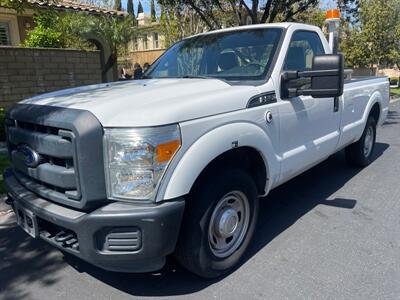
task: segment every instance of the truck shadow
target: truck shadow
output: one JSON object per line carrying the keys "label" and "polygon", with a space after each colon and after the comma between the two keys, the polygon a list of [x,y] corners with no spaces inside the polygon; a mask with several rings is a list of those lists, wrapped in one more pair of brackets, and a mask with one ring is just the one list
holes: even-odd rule
{"label": "truck shadow", "polygon": [[1,215],[0,230],[0,298],[5,300],[8,299],[33,299],[26,286],[35,283],[41,286],[52,286],[60,280],[60,276],[59,272],[65,267],[65,263],[60,256],[53,248],[42,241],[33,239],[16,226],[14,214]]}
{"label": "truck shadow", "polygon": [[[86,273],[99,280],[123,292],[137,296],[169,296],[189,294],[203,289],[223,279],[213,280],[204,280],[188,272],[178,265],[173,259],[169,258],[165,267],[159,272],[140,274],[115,273],[102,270],[67,254],[60,256],[58,251],[39,240],[33,240],[20,230],[13,222],[5,226],[0,223],[0,293],[4,299],[29,299],[30,295],[24,285],[35,282],[43,286],[49,286],[54,285],[63,280],[63,270],[68,264],[78,272]],[[344,155],[341,151],[313,168],[271,192],[267,197],[261,200],[260,213],[257,229],[243,264],[278,236],[302,217],[311,211],[317,212],[316,206],[327,205],[347,209],[352,209],[358,204],[356,199],[331,198],[332,195],[362,170],[346,166]],[[374,160],[378,159],[390,145],[377,142],[374,156]]]}
{"label": "truck shadow", "polygon": [[[354,209],[358,200],[337,198],[328,201],[328,198],[362,170],[348,167],[344,158],[344,153],[340,152],[308,171],[271,192],[266,198],[262,198],[258,226],[244,263],[303,216],[320,205],[327,205],[347,209]],[[68,255],[64,259],[80,272],[85,272],[106,283],[126,293],[137,296],[165,296],[182,295],[198,291],[220,280],[204,280],[188,272],[181,267],[170,257],[164,269],[156,273],[142,274],[111,273],[97,268]],[[390,145],[382,143],[377,143],[375,152],[374,160],[380,157]]]}

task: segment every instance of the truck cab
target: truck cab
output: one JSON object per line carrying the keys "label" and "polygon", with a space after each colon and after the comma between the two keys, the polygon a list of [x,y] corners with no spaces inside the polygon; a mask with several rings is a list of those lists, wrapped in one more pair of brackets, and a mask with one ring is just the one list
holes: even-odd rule
{"label": "truck cab", "polygon": [[257,222],[259,202],[273,189],[343,149],[350,164],[360,167],[371,163],[377,126],[383,123],[388,112],[389,86],[387,78],[365,78],[348,81],[344,79],[343,57],[332,52],[321,30],[315,26],[292,23],[277,23],[237,27],[200,34],[180,41],[167,50],[150,68],[141,80],[87,86],[48,93],[24,100],[9,110],[6,117],[7,140],[12,166],[4,175],[9,197],[21,227],[34,238],[40,238],[63,250],[104,269],[125,272],[146,272],[161,269],[168,255],[173,254],[184,267],[202,277],[214,278],[232,271],[240,262],[252,238]]}

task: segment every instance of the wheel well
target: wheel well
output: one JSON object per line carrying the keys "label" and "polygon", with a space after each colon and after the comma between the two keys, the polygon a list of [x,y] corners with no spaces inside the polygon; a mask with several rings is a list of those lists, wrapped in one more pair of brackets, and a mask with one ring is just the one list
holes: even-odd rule
{"label": "wheel well", "polygon": [[377,103],[375,103],[372,108],[370,112],[369,116],[371,116],[375,119],[376,123],[378,123],[380,115],[380,105]]}
{"label": "wheel well", "polygon": [[257,187],[258,193],[261,195],[265,193],[265,184],[267,179],[267,175],[266,168],[264,161],[261,155],[258,151],[253,148],[249,147],[239,147],[225,152],[218,156],[205,167],[196,180],[192,188],[192,189],[199,184],[202,180],[206,178],[208,174],[218,169],[226,167],[235,167],[243,169],[247,171],[249,175],[253,178],[255,183]]}

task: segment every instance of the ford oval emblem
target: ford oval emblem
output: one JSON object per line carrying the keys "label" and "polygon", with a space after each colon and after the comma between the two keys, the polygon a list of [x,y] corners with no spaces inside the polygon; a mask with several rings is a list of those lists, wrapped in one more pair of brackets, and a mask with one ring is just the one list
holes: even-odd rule
{"label": "ford oval emblem", "polygon": [[39,154],[26,144],[22,144],[17,147],[17,151],[22,155],[24,164],[28,167],[32,167],[32,168],[36,167],[40,164],[41,158]]}

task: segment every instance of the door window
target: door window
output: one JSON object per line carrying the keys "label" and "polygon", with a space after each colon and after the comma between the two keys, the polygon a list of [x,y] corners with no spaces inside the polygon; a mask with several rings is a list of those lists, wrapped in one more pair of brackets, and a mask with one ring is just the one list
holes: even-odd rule
{"label": "door window", "polygon": [[[312,62],[315,55],[321,55],[325,54],[325,52],[319,36],[317,33],[309,31],[296,31],[293,35],[290,43],[283,68],[283,70],[288,71],[303,71],[312,69]],[[311,79],[309,78],[298,78],[300,79],[290,81],[289,87],[304,88],[310,87]]]}

